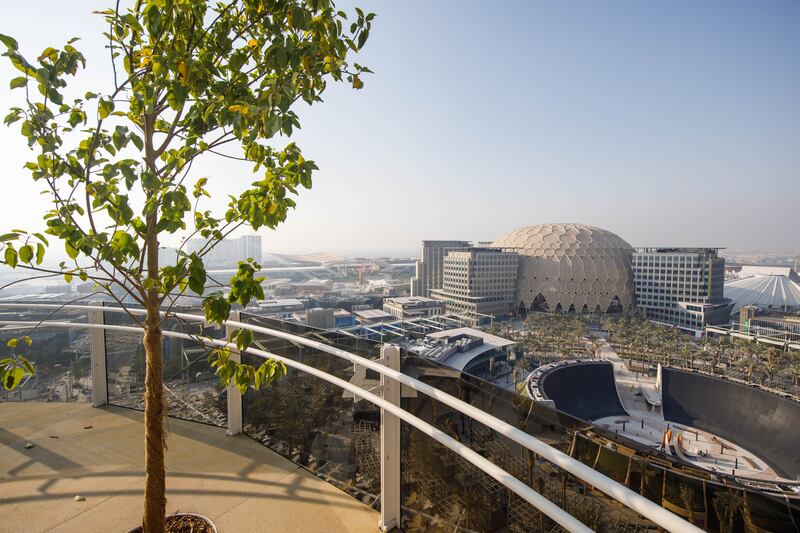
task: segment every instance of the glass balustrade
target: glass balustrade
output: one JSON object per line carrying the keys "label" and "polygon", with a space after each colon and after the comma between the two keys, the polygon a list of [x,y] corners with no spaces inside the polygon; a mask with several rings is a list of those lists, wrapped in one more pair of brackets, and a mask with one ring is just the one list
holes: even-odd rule
{"label": "glass balustrade", "polygon": [[[726,531],[730,522],[769,531],[783,531],[788,524],[800,523],[797,501],[714,479],[709,474],[679,464],[649,449],[473,376],[467,375],[425,358],[403,352],[402,371],[532,435],[705,529]],[[380,409],[318,378],[289,368],[286,377],[259,391],[248,391],[243,398],[243,432],[370,506],[380,506]],[[404,421],[401,425],[401,494],[404,528],[412,531],[509,532],[561,530],[550,519],[485,473]],[[656,526],[564,470],[477,421],[425,395],[403,386],[401,406],[493,462],[597,531],[648,531]],[[20,350],[37,363],[37,375],[12,393],[0,393],[1,401],[90,401],[92,391],[88,330],[41,325],[32,332],[33,345]],[[171,416],[223,427],[227,426],[227,394],[208,364],[208,348],[194,341],[164,337],[165,391]],[[143,409],[144,352],[141,333],[108,330],[104,333],[109,405]],[[369,390],[379,385],[379,375],[315,348],[256,332],[253,346],[307,364]],[[336,332],[324,331],[243,313],[240,321],[306,337],[373,360],[380,358],[380,343]],[[43,319],[87,323],[86,310],[0,309],[5,320],[36,321]],[[204,328],[184,320],[168,319],[163,330],[225,338],[225,328]],[[136,325],[127,314],[106,311],[103,318],[107,325]],[[0,330],[0,341],[26,334],[28,326],[7,326]],[[244,353],[243,360],[258,366],[261,358]],[[198,315],[200,309],[180,309]]]}
{"label": "glass balustrade", "polygon": [[[72,328],[56,327],[43,324],[35,326],[27,325],[9,325],[0,327],[0,345],[5,353],[8,353],[7,342],[13,338],[30,337],[31,345],[19,340],[15,351],[35,364],[37,371],[35,375],[25,379],[14,391],[7,391],[0,386],[0,401],[20,401],[63,402],[90,401],[92,394],[92,381],[90,362],[89,331],[84,328]],[[37,308],[33,306],[24,308],[0,308],[0,316],[3,320],[31,322],[37,324],[41,321],[54,321],[87,324],[87,312],[83,310]]]}

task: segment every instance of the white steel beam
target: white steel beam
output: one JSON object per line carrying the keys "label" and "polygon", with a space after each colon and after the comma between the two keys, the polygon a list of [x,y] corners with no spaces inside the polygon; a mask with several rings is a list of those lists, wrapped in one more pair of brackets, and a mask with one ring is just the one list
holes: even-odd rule
{"label": "white steel beam", "polygon": [[[92,405],[95,407],[106,405],[108,400],[107,387],[107,370],[105,336],[105,330],[100,328],[96,328],[89,331],[89,341],[92,387]],[[92,302],[92,306],[88,310],[88,323],[96,325],[104,325],[104,315],[102,302]]]}
{"label": "white steel beam", "polygon": [[[401,508],[400,447],[400,419],[385,408],[381,406],[381,432],[380,436],[381,470],[381,515],[379,527],[382,531],[389,531],[394,528],[400,529]],[[400,403],[400,383],[381,374],[381,395],[383,400],[399,407]],[[385,366],[393,370],[399,371],[401,361],[400,350],[397,346],[385,345],[381,347],[381,358]]]}
{"label": "white steel beam", "polygon": [[[242,397],[241,393],[232,378],[227,387],[227,428],[226,435],[231,436],[242,433],[243,426]],[[235,362],[241,363],[241,355],[234,345],[230,351],[230,359]],[[226,324],[226,339],[230,339],[233,332],[240,328],[230,324]],[[241,314],[237,311],[233,311],[229,314],[231,318],[235,317],[238,323]]]}

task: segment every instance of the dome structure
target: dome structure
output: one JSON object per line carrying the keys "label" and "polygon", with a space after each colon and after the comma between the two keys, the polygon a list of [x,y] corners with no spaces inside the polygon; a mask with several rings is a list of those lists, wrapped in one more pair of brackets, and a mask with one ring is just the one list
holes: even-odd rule
{"label": "dome structure", "polygon": [[528,310],[570,313],[593,313],[630,312],[634,302],[634,290],[632,266],[633,248],[619,236],[601,228],[580,224],[540,224],[523,227],[507,233],[493,242],[491,246],[517,252],[520,259],[514,305],[521,311]]}

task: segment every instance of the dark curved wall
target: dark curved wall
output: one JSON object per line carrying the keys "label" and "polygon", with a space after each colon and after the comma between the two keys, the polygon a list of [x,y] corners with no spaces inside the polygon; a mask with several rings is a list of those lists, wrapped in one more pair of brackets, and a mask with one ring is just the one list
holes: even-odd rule
{"label": "dark curved wall", "polygon": [[668,368],[664,368],[662,374],[662,397],[664,418],[669,421],[694,427],[708,431],[739,445],[760,457],[781,476],[795,480],[800,472],[800,404],[754,387],[698,374]]}
{"label": "dark curved wall", "polygon": [[590,421],[610,416],[627,416],[628,414],[621,404],[616,388],[612,364],[592,363],[567,365],[553,369],[541,378],[539,384],[540,389],[548,399],[553,400],[557,409],[582,420]]}

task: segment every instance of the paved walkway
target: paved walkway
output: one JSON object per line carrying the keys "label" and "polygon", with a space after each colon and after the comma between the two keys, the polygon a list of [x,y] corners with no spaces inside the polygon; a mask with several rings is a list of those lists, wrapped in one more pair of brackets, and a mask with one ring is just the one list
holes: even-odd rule
{"label": "paved walkway", "polygon": [[[122,408],[93,408],[86,404],[36,403],[0,403],[0,532],[124,532],[137,524],[141,516],[143,481],[143,450],[142,413]],[[368,532],[377,530],[378,513],[289,461],[245,436],[226,437],[223,429],[170,418],[167,460],[167,511],[193,512],[211,517],[221,532]],[[86,501],[73,501],[79,493]],[[27,441],[35,445],[31,448],[24,447]]]}

